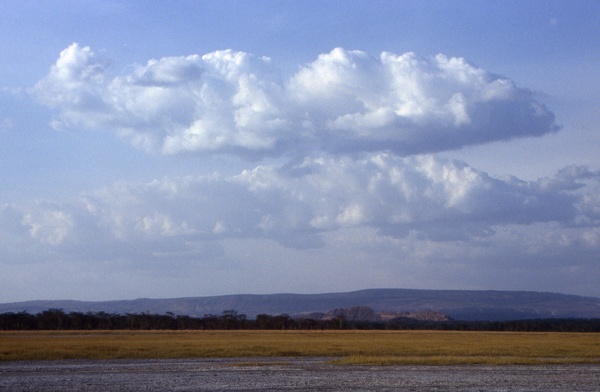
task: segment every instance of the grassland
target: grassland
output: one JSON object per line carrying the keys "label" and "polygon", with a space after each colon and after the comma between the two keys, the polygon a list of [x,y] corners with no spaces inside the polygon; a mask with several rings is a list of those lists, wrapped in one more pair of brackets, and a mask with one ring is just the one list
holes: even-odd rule
{"label": "grassland", "polygon": [[330,357],[333,363],[385,365],[396,364],[553,364],[600,363],[600,334],[586,333],[534,333],[478,332],[404,331],[139,331],[103,331],[83,332],[61,331],[37,331],[33,332],[16,331],[12,332],[0,332],[0,360],[112,359],[127,358],[134,359],[203,358],[299,357],[303,356]]}

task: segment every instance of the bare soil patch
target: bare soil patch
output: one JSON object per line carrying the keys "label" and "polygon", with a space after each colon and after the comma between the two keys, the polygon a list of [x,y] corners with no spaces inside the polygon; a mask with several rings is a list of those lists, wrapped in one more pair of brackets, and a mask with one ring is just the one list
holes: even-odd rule
{"label": "bare soil patch", "polygon": [[556,365],[502,366],[480,365],[434,366],[349,366],[333,365],[328,362],[331,358],[304,358],[255,358],[144,360],[71,360],[49,361],[18,361],[0,362],[0,391],[201,391],[423,391],[600,391],[600,365]]}

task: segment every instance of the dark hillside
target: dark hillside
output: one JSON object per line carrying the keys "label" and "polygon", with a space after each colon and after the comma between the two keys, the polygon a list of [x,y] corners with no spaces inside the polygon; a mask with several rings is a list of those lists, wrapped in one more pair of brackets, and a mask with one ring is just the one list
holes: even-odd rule
{"label": "dark hillside", "polygon": [[351,292],[318,294],[282,294],[254,295],[250,294],[164,299],[144,299],[98,302],[70,301],[35,301],[0,304],[0,313],[26,311],[30,313],[37,313],[49,309],[61,309],[67,312],[102,312],[122,314],[133,313],[141,313],[186,315],[200,317],[209,314],[219,314],[227,310],[234,310],[251,318],[259,314],[284,314],[295,315],[304,313],[321,312],[325,313],[333,309],[367,306],[378,312],[411,312],[423,310],[431,310],[443,313],[455,320],[491,320],[495,321],[523,319],[562,318],[600,318],[600,298],[539,292],[438,290],[388,289],[371,289]]}

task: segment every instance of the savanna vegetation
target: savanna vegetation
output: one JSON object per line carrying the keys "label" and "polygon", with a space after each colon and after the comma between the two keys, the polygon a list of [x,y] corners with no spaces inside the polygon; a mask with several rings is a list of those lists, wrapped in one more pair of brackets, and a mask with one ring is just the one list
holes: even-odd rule
{"label": "savanna vegetation", "polygon": [[256,330],[205,331],[6,331],[0,332],[0,360],[113,359],[126,358],[149,359],[192,358],[214,358],[219,357],[240,358],[240,364],[249,361],[254,357],[326,357],[331,363],[383,365],[398,364],[561,364],[600,363],[600,335],[587,333],[544,333],[429,331],[278,331]]}
{"label": "savanna vegetation", "polygon": [[423,321],[411,319],[398,319],[383,323],[349,321],[341,317],[328,320],[294,319],[286,315],[258,315],[254,320],[233,311],[199,317],[148,314],[66,313],[61,310],[51,309],[34,315],[25,312],[0,314],[0,360],[103,359],[134,358],[148,359],[232,357],[239,358],[262,357],[290,357],[313,356],[331,358],[331,362],[342,364],[536,364],[559,363],[600,363],[600,333],[600,320],[574,320],[570,319],[524,320],[505,322]]}
{"label": "savanna vegetation", "polygon": [[206,315],[202,317],[169,314],[111,314],[104,312],[90,313],[73,312],[67,313],[59,309],[51,309],[35,314],[24,312],[0,314],[0,330],[179,330],[437,330],[460,331],[500,331],[523,332],[600,332],[600,319],[551,319],[504,321],[431,321],[406,318],[399,318],[383,322],[351,321],[339,316],[329,320],[294,318],[287,315],[274,315],[261,314],[252,319],[233,310],[226,311],[219,315]]}

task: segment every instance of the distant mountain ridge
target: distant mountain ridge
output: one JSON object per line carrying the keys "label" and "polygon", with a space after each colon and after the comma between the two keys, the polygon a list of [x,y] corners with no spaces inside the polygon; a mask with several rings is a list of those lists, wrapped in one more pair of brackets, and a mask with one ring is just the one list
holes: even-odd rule
{"label": "distant mountain ridge", "polygon": [[442,313],[455,320],[488,320],[495,321],[544,318],[600,318],[600,298],[542,292],[516,291],[425,290],[411,289],[367,289],[358,291],[320,294],[244,294],[166,299],[150,299],[144,298],[132,300],[102,301],[49,300],[31,301],[0,304],[0,313],[21,312],[37,313],[49,309],[61,309],[66,312],[103,312],[120,314],[141,313],[186,315],[200,317],[210,314],[220,315],[225,310],[234,310],[251,318],[259,314],[284,314],[293,315],[313,313],[326,313],[335,309],[363,306],[369,307],[378,312],[400,312],[433,311]]}

